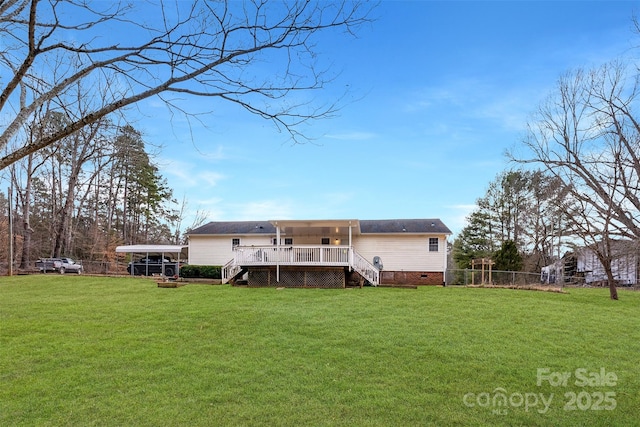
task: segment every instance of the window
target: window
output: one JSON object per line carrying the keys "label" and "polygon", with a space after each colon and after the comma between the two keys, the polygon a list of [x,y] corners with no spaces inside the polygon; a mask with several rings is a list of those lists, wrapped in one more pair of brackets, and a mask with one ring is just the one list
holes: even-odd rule
{"label": "window", "polygon": [[324,245],[329,245],[330,243],[330,239],[328,238],[322,238],[321,240],[321,244]]}
{"label": "window", "polygon": [[[293,238],[285,238],[284,241],[284,245],[293,245]],[[273,238],[272,243],[273,241],[273,245],[277,245],[277,238]],[[280,244],[282,244],[282,238],[280,241]]]}
{"label": "window", "polygon": [[232,248],[234,248],[240,245],[240,239],[238,238],[232,238]]}
{"label": "window", "polygon": [[439,248],[439,239],[437,238],[429,238],[429,251],[432,252],[438,252]]}

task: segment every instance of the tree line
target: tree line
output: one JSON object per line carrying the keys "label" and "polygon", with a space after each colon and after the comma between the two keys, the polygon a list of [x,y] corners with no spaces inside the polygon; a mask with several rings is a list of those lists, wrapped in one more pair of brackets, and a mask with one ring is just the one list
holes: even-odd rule
{"label": "tree line", "polygon": [[[192,117],[211,112],[186,110],[184,97],[207,98],[212,111],[217,102],[235,105],[256,116],[267,120],[297,143],[305,137],[298,129],[307,121],[329,116],[339,108],[339,101],[316,101],[311,95],[331,83],[340,72],[332,70],[332,61],[323,61],[317,47],[319,38],[327,34],[355,35],[360,26],[371,21],[368,17],[374,5],[355,0],[288,2],[264,1],[196,1],[161,0],[146,2],[92,2],[69,0],[15,0],[0,2],[0,179],[13,187],[12,196],[0,196],[3,211],[0,217],[0,258],[8,262],[8,239],[15,239],[15,261],[25,268],[37,256],[66,254],[87,260],[109,260],[117,244],[179,241],[184,207],[173,200],[172,192],[154,164],[138,131],[128,124],[127,112],[142,101],[154,98],[164,104],[172,114]],[[13,207],[13,237],[8,232],[7,207]],[[265,75],[263,66],[268,63],[272,68]]]}
{"label": "tree line", "polygon": [[[11,201],[4,199],[4,204],[11,203],[13,209],[14,241],[14,261],[21,270],[30,268],[34,259],[41,257],[58,257],[68,255],[87,261],[109,262],[113,260],[116,246],[122,244],[153,243],[177,244],[181,242],[181,226],[183,218],[178,201],[173,196],[172,191],[154,163],[140,132],[129,125],[116,126],[107,120],[100,120],[14,163],[6,170],[11,184]],[[43,132],[52,132],[65,125],[67,117],[51,111],[29,129],[28,136],[38,139]]]}
{"label": "tree line", "polygon": [[638,259],[640,255],[640,119],[638,115],[640,73],[634,61],[617,59],[592,69],[578,69],[567,73],[560,78],[554,91],[541,104],[528,124],[526,137],[506,154],[517,167],[500,174],[489,186],[485,195],[477,200],[477,207],[468,217],[467,224],[453,244],[453,256],[459,268],[467,268],[470,258],[497,255],[504,244],[514,244],[525,271],[539,272],[541,267],[563,256],[562,252],[586,246],[595,254],[605,270],[612,300],[618,298],[613,268],[613,260],[620,255],[620,242],[624,243],[626,253]]}

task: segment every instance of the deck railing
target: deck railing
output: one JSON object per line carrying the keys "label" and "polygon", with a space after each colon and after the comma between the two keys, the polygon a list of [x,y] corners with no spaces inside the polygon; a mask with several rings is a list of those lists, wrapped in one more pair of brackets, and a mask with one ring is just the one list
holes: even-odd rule
{"label": "deck railing", "polygon": [[353,256],[352,267],[366,279],[376,287],[379,283],[380,272],[376,267],[355,251],[353,251]]}
{"label": "deck railing", "polygon": [[235,259],[232,259],[228,262],[222,267],[221,272],[222,279],[222,283],[227,283],[242,270],[242,266],[235,264]]}
{"label": "deck railing", "polygon": [[235,260],[236,264],[244,266],[261,265],[306,265],[329,266],[349,266],[349,253],[351,249],[347,246],[283,246],[279,247],[269,246],[243,246],[235,248]]}
{"label": "deck railing", "polygon": [[348,246],[324,246],[237,246],[234,251],[234,258],[222,268],[223,282],[228,281],[244,267],[251,266],[339,266],[350,267],[357,271],[370,282],[376,286],[379,282],[379,270]]}

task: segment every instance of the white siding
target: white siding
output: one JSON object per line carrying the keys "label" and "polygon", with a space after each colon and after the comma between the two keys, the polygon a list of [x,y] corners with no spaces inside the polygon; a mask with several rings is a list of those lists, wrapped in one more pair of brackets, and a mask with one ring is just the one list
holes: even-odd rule
{"label": "white siding", "polygon": [[191,235],[189,239],[189,259],[188,263],[192,265],[224,265],[233,258],[232,239],[239,238],[241,246],[249,246],[254,245],[259,246],[272,244],[275,235],[245,236],[227,236]]}
{"label": "white siding", "polygon": [[[417,271],[440,272],[445,271],[446,257],[446,235],[413,235],[409,234],[395,235],[376,234],[353,236],[353,246],[364,258],[371,262],[375,256],[380,256],[385,271]],[[189,264],[196,265],[224,265],[233,258],[232,243],[232,238],[239,238],[241,246],[252,246],[271,245],[276,235],[224,236],[198,235],[191,235],[189,243]],[[294,245],[321,245],[321,237],[330,237],[330,243],[335,245],[335,236],[294,236],[293,240]],[[435,237],[439,239],[438,252],[429,252],[429,237]],[[340,238],[340,244],[348,245],[348,235]],[[285,235],[280,236],[284,244]]]}
{"label": "white siding", "polygon": [[[322,238],[329,238],[330,244],[335,246],[336,242],[336,237],[327,235],[326,236],[320,235],[296,235],[292,236],[288,235],[281,235],[282,243],[283,245],[285,237],[288,238],[293,238],[293,245],[321,245],[322,241]],[[348,237],[343,238],[339,238],[339,244],[348,245]]]}
{"label": "white siding", "polygon": [[[420,271],[441,272],[445,270],[446,256],[446,236],[422,235],[361,235],[354,239],[354,249],[371,263],[374,256],[380,256],[385,271]],[[438,252],[429,252],[429,237],[439,237]]]}
{"label": "white siding", "polygon": [[[638,280],[638,270],[637,272],[638,260],[637,255],[633,254],[623,254],[617,256],[612,259],[611,268],[614,278],[624,285],[635,284]],[[607,280],[607,276],[604,268],[597,256],[595,252],[585,247],[579,254],[577,262],[577,270],[585,273],[585,282],[590,283]]]}

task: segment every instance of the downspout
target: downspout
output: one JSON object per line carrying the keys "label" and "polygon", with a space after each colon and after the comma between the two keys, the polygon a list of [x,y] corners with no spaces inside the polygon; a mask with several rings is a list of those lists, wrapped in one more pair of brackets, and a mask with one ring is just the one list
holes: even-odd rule
{"label": "downspout", "polygon": [[443,279],[443,286],[446,286],[447,278],[448,257],[448,237],[446,234],[444,237],[444,246],[443,250],[444,254],[444,260]]}

